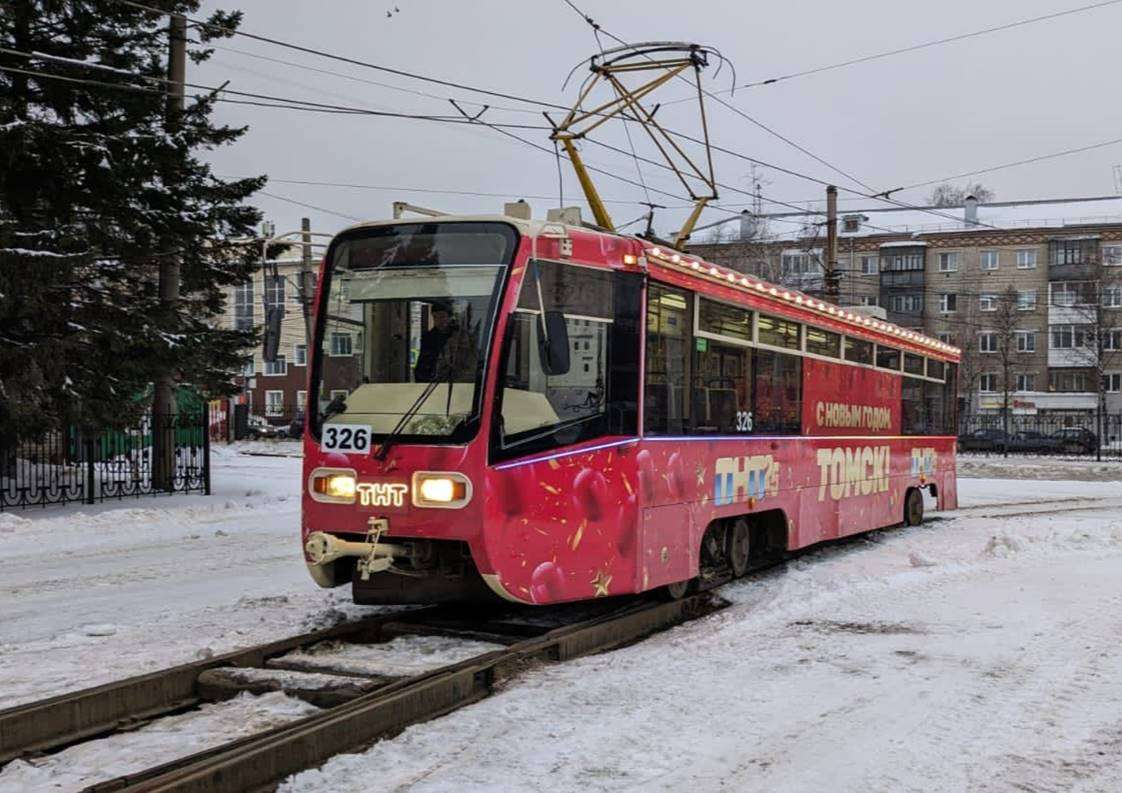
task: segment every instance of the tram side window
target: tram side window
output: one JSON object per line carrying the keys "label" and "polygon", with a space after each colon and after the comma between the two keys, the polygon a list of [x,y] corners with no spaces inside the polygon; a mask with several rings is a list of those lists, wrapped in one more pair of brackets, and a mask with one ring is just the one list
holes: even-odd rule
{"label": "tram side window", "polygon": [[806,331],[806,352],[832,358],[841,358],[841,338],[840,334],[807,325]]}
{"label": "tram side window", "polygon": [[927,423],[927,411],[924,397],[925,381],[909,377],[902,377],[902,434],[907,435],[921,435],[928,434]]}
{"label": "tram side window", "polygon": [[688,345],[690,338],[690,294],[651,283],[648,289],[646,327],[646,372],[644,412],[645,431],[654,434],[683,434],[690,424],[686,413],[685,386],[688,381],[687,374]]}
{"label": "tram side window", "polygon": [[874,361],[873,343],[851,337],[845,337],[845,360],[853,362],[872,365]]}
{"label": "tram side window", "polygon": [[[536,262],[525,275],[518,308],[509,319],[503,346],[501,420],[497,433],[497,458],[502,458],[554,448],[608,434],[636,434],[637,405],[639,276],[551,262]],[[569,366],[566,372],[547,372],[542,364],[539,340],[542,328],[538,291],[539,284],[545,312],[562,311],[569,345]]]}
{"label": "tram side window", "polygon": [[745,433],[753,431],[752,410],[752,349],[746,346],[751,340],[751,312],[745,309],[700,298],[698,304],[700,330],[723,338],[698,337],[695,342],[691,412],[693,418],[691,434],[727,434]]}
{"label": "tram side window", "polygon": [[754,431],[760,433],[797,435],[801,433],[802,357],[757,348],[754,355],[754,368],[753,385],[754,389],[753,412]]}

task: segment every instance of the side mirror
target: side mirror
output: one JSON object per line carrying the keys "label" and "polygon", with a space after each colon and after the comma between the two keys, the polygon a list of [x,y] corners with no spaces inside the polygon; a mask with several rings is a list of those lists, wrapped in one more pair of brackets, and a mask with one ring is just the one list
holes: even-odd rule
{"label": "side mirror", "polygon": [[284,316],[283,307],[273,306],[266,309],[265,323],[263,339],[263,360],[268,363],[275,362],[279,349],[282,322]]}
{"label": "side mirror", "polygon": [[541,315],[538,338],[538,348],[542,369],[546,375],[554,376],[567,374],[570,368],[570,345],[566,321],[562,311],[550,310]]}

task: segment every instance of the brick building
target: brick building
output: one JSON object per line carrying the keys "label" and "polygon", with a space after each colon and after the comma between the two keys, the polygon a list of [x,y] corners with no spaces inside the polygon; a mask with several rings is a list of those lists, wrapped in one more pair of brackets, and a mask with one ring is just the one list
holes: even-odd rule
{"label": "brick building", "polygon": [[[1007,379],[1014,413],[1068,417],[1085,416],[1096,410],[1100,381],[1106,392],[1106,410],[1122,411],[1122,197],[1111,197],[980,204],[969,199],[964,207],[915,209],[887,208],[840,210],[838,257],[843,305],[879,306],[891,322],[927,333],[964,349],[959,391],[964,411],[985,413],[1002,409]],[[690,246],[692,251],[710,260],[820,295],[823,289],[824,215],[794,212],[754,217],[740,226],[752,236]]]}

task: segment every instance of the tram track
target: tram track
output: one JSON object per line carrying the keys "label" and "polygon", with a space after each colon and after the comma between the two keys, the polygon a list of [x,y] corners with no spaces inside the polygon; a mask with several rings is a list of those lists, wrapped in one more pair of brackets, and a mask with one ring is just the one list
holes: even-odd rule
{"label": "tram track", "polygon": [[[318,766],[337,753],[357,750],[412,724],[435,718],[488,696],[498,686],[536,663],[560,661],[616,648],[722,607],[723,603],[710,588],[674,603],[636,596],[538,611],[521,620],[509,610],[465,616],[463,609],[437,606],[396,611],[88,689],[0,711],[0,767],[17,758],[31,759],[140,727],[236,694],[240,674],[300,675],[284,658],[330,642],[358,645],[382,644],[404,636],[441,636],[472,642],[487,642],[499,648],[413,676],[383,677],[330,668],[330,656],[324,656],[326,667],[313,675],[331,672],[350,683],[337,687],[334,700],[322,691],[284,691],[319,705],[322,710],[277,727],[89,786],[86,791],[231,791],[270,789],[292,773]],[[251,682],[243,688],[251,693],[277,689],[254,687]]]}

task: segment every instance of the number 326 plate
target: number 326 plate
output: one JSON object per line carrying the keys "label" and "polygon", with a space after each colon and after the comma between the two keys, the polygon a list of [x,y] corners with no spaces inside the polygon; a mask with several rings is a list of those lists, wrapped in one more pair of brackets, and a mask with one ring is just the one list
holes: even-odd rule
{"label": "number 326 plate", "polygon": [[323,427],[321,442],[321,450],[354,453],[364,453],[369,451],[371,443],[371,427],[366,425],[330,424]]}

